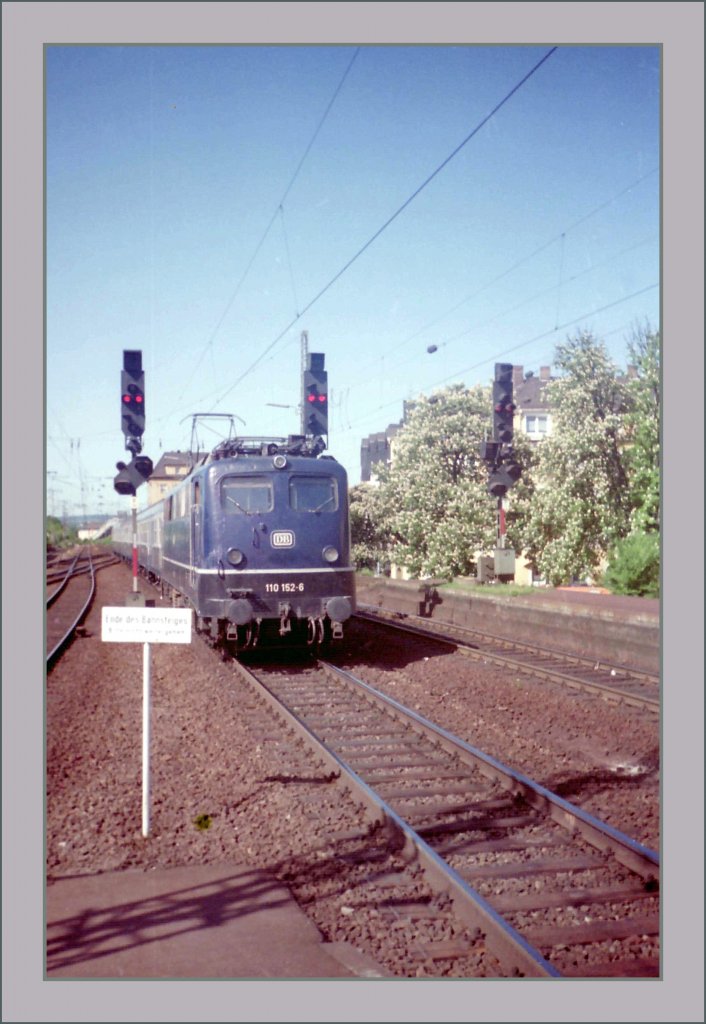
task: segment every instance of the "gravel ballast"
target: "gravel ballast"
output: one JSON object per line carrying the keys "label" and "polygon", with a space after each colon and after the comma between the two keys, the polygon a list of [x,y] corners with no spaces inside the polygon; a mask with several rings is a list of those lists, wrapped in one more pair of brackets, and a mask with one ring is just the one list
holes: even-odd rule
{"label": "gravel ballast", "polygon": [[[99,572],[97,598],[85,624],[85,636],[77,637],[47,678],[46,705],[47,740],[46,854],[48,878],[121,870],[235,862],[268,870],[286,885],[327,941],[351,943],[393,976],[488,976],[496,966],[438,897],[430,893],[415,866],[406,864],[370,827],[362,808],[327,776],[326,772],[253,698],[230,666],[195,638],[190,646],[151,645],[151,835],[141,834],[142,645],[102,643],[99,635],[102,605],[124,605],[132,580],[123,565]],[[659,725],[651,716],[582,697],[472,661],[436,643],[396,638],[353,622],[333,660],[443,726],[650,847],[659,847]],[[434,960],[428,949],[451,943],[468,950],[467,956]],[[416,915],[393,910],[407,901],[420,905]]]}

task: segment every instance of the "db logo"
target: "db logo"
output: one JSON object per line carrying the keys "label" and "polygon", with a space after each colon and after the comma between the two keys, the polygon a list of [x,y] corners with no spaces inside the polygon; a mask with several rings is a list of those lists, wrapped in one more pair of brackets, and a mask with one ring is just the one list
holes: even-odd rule
{"label": "db logo", "polygon": [[275,531],[271,534],[271,544],[273,548],[293,548],[295,541],[295,536],[293,531],[283,530]]}

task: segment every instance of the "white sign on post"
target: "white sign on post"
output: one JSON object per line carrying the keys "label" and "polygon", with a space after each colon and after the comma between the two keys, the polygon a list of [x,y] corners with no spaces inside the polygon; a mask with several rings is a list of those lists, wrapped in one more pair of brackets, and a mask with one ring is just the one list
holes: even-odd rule
{"label": "white sign on post", "polygon": [[152,608],[135,606],[125,607],[102,607],[102,641],[115,642],[168,643],[191,643],[192,613],[191,609]]}
{"label": "white sign on post", "polygon": [[191,643],[192,611],[188,609],[154,608],[135,606],[118,607],[103,606],[102,611],[102,625],[101,640],[107,642],[143,643],[143,729],[142,744],[143,766],[142,807],[142,834],[145,838],[149,833],[149,780],[150,714],[150,643]]}

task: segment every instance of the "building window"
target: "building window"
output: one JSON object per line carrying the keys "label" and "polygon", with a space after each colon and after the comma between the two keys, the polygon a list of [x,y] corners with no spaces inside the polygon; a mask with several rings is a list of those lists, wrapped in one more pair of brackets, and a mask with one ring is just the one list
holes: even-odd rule
{"label": "building window", "polygon": [[546,435],[548,431],[548,415],[526,415],[525,420],[525,431],[528,435],[532,435],[542,437]]}

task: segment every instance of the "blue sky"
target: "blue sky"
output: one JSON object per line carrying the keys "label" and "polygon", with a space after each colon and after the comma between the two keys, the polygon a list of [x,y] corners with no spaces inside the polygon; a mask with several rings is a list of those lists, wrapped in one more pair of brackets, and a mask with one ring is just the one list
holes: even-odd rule
{"label": "blue sky", "polygon": [[359,481],[361,438],[401,419],[403,401],[452,382],[488,383],[496,361],[511,361],[533,371],[552,364],[555,346],[578,329],[593,329],[621,368],[627,364],[627,342],[636,323],[659,325],[660,52],[657,46],[493,46],[108,46],[48,46],[46,53],[46,423],[49,512],[113,511],[129,504],[112,490],[116,460],[126,457],[118,407],[123,349],[142,349],[147,393],[144,451],[156,462],[164,450],[189,448],[192,412],[232,413],[245,421],[242,433],[276,435],[297,432],[301,333],[306,330],[310,350],[325,352],[330,386],[330,452],[346,465],[352,485]]}

